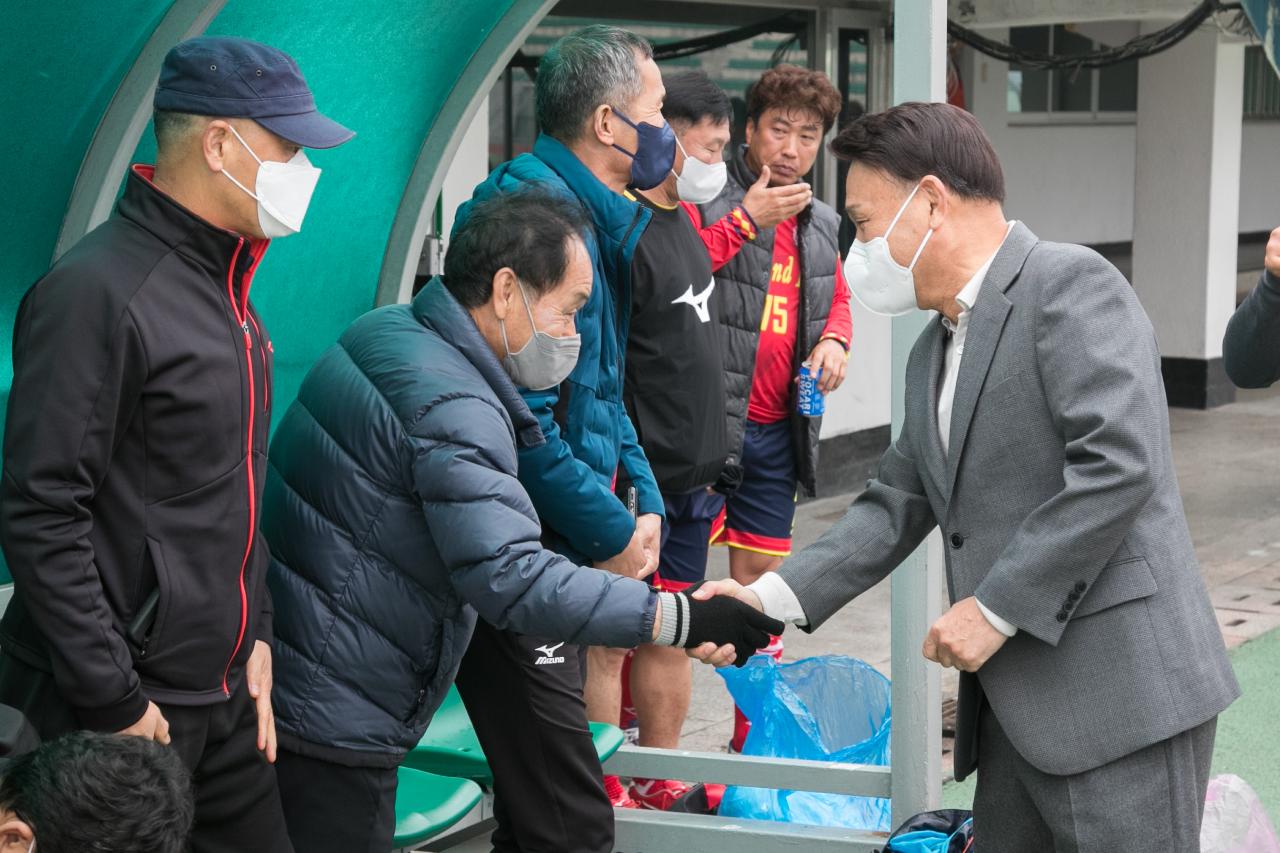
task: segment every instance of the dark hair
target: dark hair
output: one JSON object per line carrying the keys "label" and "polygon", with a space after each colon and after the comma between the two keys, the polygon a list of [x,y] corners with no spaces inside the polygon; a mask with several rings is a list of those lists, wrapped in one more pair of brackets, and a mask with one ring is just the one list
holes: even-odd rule
{"label": "dark hair", "polygon": [[153,117],[153,130],[157,143],[157,151],[162,153],[185,135],[201,117],[197,115],[167,110],[155,110]]}
{"label": "dark hair", "polygon": [[766,110],[773,108],[809,111],[817,114],[821,119],[825,133],[832,128],[841,110],[842,98],[827,76],[821,72],[786,64],[782,64],[768,70],[752,85],[748,94],[747,116],[755,125]]}
{"label": "dark hair", "polygon": [[584,211],[579,203],[534,185],[471,203],[465,219],[454,231],[444,261],[444,286],[466,308],[478,307],[491,299],[493,276],[502,267],[510,267],[523,284],[539,295],[554,289],[564,277],[570,260],[571,240],[580,239],[588,226]]}
{"label": "dark hair", "polygon": [[978,121],[966,110],[944,103],[911,102],[876,113],[864,114],[844,128],[830,145],[831,151],[841,160],[861,162],[908,183],[915,183],[927,175],[934,175],[953,192],[962,197],[1004,202],[1005,194],[1003,172],[995,151]]}
{"label": "dark hair", "polygon": [[662,111],[664,117],[669,123],[684,122],[690,125],[695,125],[704,119],[711,119],[714,124],[731,122],[733,113],[729,97],[707,74],[698,70],[690,70],[664,78],[665,96]]}
{"label": "dark hair", "polygon": [[647,40],[619,27],[597,24],[578,29],[554,42],[539,61],[535,85],[535,110],[539,127],[543,132],[563,142],[574,141],[582,135],[587,118],[603,103],[624,111],[644,88],[638,61],[652,57],[652,46]]}
{"label": "dark hair", "polygon": [[184,853],[195,812],[189,773],[174,750],[144,738],[77,731],[46,743],[35,750],[12,760],[0,782],[0,805],[33,827],[38,853],[83,853],[90,850],[106,853]]}

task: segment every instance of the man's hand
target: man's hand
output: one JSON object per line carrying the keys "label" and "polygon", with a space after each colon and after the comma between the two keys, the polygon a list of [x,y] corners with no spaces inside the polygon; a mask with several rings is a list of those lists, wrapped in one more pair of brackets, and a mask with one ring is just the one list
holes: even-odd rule
{"label": "man's hand", "polygon": [[246,667],[246,677],[250,696],[255,700],[258,724],[257,748],[264,753],[269,763],[275,763],[277,755],[277,741],[273,710],[271,705],[272,675],[272,658],[270,646],[263,641],[257,640]]}
{"label": "man's hand", "polygon": [[825,394],[835,390],[841,385],[845,376],[848,359],[846,349],[838,342],[829,338],[819,342],[811,352],[807,360],[811,371],[821,370],[818,383],[819,390]]}
{"label": "man's hand", "polygon": [[[690,596],[695,600],[704,601],[715,596],[728,596],[744,603],[758,611],[763,612],[763,607],[758,596],[732,579],[703,582]],[[727,644],[718,646],[711,641],[685,650],[688,656],[703,663],[719,668],[735,663],[737,653],[733,644]]]}
{"label": "man's hand", "polygon": [[757,594],[734,580],[729,579],[714,581],[708,581],[701,583],[690,595],[695,600],[704,601],[716,596],[726,596],[735,598],[747,604],[758,611],[763,612],[763,606]]}
{"label": "man's hand", "polygon": [[620,553],[606,560],[594,563],[595,567],[621,576],[643,579],[652,574],[657,569],[657,554],[646,549],[644,544],[646,533],[637,521],[637,527],[627,547]]}
{"label": "man's hand", "polygon": [[130,736],[137,736],[166,745],[170,744],[169,725],[156,703],[149,701],[147,708],[142,718],[129,727],[118,732],[118,734]]}
{"label": "man's hand", "polygon": [[762,168],[759,178],[747,191],[741,204],[759,229],[771,228],[799,213],[810,203],[813,194],[809,184],[801,182],[787,186],[769,187],[771,173],[767,165]]}
{"label": "man's hand", "polygon": [[1008,638],[991,625],[979,608],[975,597],[971,596],[958,602],[937,620],[931,628],[923,646],[923,654],[926,659],[966,672],[977,672],[1004,644]]}
{"label": "man's hand", "polygon": [[652,561],[653,571],[655,571],[659,562],[662,530],[662,517],[653,513],[647,513],[638,516],[636,520],[636,534],[640,537],[642,545],[646,553],[646,559]]}
{"label": "man's hand", "polygon": [[1266,248],[1265,253],[1264,264],[1267,271],[1274,278],[1280,278],[1280,227],[1271,232]]}

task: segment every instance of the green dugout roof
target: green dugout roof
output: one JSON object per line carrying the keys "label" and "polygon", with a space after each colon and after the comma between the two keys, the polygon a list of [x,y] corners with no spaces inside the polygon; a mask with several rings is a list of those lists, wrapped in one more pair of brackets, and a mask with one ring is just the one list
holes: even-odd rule
{"label": "green dugout roof", "polygon": [[120,189],[129,162],[152,162],[155,147],[148,123],[152,93],[162,57],[175,42],[202,33],[247,37],[279,47],[297,58],[322,110],[358,132],[355,140],[335,150],[314,152],[312,162],[324,170],[301,234],[273,243],[255,280],[253,299],[272,330],[276,359],[277,417],[288,406],[306,369],[352,319],[380,302],[394,301],[404,280],[412,276],[443,174],[472,115],[523,38],[551,7],[551,0],[490,0],[468,3],[433,0],[171,0],[59,0],[18,0],[7,5],[0,41],[0,114],[6,119],[0,145],[10,212],[0,238],[0,400],[6,401],[12,377],[11,338],[16,307],[27,288],[46,271],[55,255],[101,221]]}

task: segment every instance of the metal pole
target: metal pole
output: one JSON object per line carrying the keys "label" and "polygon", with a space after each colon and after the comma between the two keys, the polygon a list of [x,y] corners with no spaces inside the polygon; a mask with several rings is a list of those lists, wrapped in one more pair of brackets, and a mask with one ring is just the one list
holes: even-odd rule
{"label": "metal pole", "polygon": [[431,228],[431,220],[448,168],[473,119],[506,68],[511,57],[537,25],[551,10],[558,0],[510,0],[509,7],[489,32],[483,35],[435,117],[423,141],[391,227],[381,266],[374,303],[378,306],[407,301],[424,242]]}
{"label": "metal pole", "polygon": [[[934,620],[942,613],[942,551],[940,535],[935,532],[927,542],[894,572],[891,583],[892,605],[892,778],[893,822],[895,827],[915,813],[937,807],[940,800],[941,714],[940,667],[925,661],[921,654],[922,641]],[[893,103],[943,100],[945,93],[946,0],[895,0],[893,42]],[[920,311],[892,322],[892,426],[895,439],[902,426],[905,393],[904,374],[910,348],[931,316]]]}

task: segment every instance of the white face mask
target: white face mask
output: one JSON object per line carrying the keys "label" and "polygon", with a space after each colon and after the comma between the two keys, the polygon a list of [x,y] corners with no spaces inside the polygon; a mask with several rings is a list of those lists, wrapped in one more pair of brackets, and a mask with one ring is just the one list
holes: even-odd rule
{"label": "white face mask", "polygon": [[727,182],[727,167],[724,161],[713,165],[688,155],[677,137],[677,143],[685,157],[681,173],[677,175],[677,194],[680,200],[695,204],[709,203],[718,197]]}
{"label": "white face mask", "polygon": [[238,187],[257,201],[259,222],[263,234],[268,238],[285,237],[300,231],[304,217],[321,172],[319,168],[312,166],[301,148],[288,162],[262,161],[234,128],[230,127],[231,131],[259,164],[254,193],[224,169],[222,173]]}
{"label": "white face mask", "polygon": [[918,307],[913,272],[914,267],[933,233],[931,228],[925,235],[908,267],[903,267],[893,259],[887,241],[889,235],[919,189],[918,183],[897,212],[884,236],[865,242],[854,239],[844,263],[843,270],[846,282],[857,300],[873,313],[888,316],[902,315]]}
{"label": "white face mask", "polygon": [[519,351],[512,352],[508,343],[504,322],[500,320],[500,329],[507,354],[503,361],[503,366],[516,386],[535,391],[547,390],[561,384],[569,375],[576,365],[581,347],[581,334],[560,338],[538,330],[523,285],[518,285],[534,335]]}

